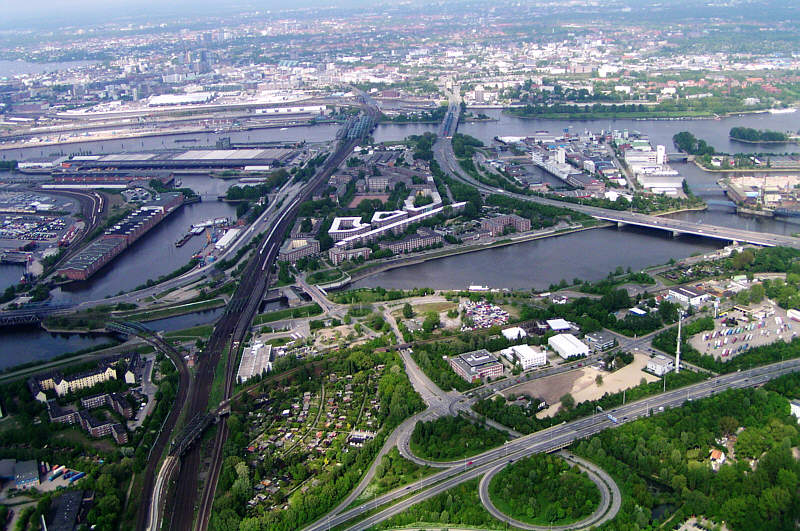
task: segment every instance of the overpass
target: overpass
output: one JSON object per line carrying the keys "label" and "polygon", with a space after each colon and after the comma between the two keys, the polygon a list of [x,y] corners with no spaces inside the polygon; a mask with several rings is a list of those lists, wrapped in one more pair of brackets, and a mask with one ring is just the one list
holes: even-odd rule
{"label": "overpass", "polygon": [[[775,234],[758,232],[706,224],[664,217],[641,214],[624,211],[612,211],[604,209],[592,209],[595,211],[586,213],[598,219],[616,223],[620,228],[629,225],[661,230],[671,232],[675,237],[685,234],[740,243],[746,243],[768,247],[781,246],[800,248],[800,239],[794,237]],[[573,204],[567,207],[578,210]]]}

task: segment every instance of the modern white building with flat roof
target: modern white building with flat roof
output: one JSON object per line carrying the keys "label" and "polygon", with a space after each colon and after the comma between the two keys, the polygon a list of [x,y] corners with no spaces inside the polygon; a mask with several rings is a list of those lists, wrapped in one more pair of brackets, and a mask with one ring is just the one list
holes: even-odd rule
{"label": "modern white building with flat roof", "polygon": [[673,360],[662,355],[656,355],[656,356],[647,361],[647,370],[658,376],[662,376],[674,369],[674,364]]}
{"label": "modern white building with flat roof", "polygon": [[707,293],[702,292],[690,287],[676,287],[668,289],[668,297],[684,305],[690,305],[696,307],[700,306],[703,303],[708,300],[709,296]]}
{"label": "modern white building with flat roof", "polygon": [[570,330],[571,327],[569,322],[561,318],[555,319],[547,320],[547,324],[550,329],[556,331],[563,331]]}
{"label": "modern white building with flat roof", "polygon": [[548,339],[548,345],[552,348],[564,359],[568,359],[574,357],[583,355],[585,356],[589,354],[589,347],[573,335],[571,334],[559,334]]}
{"label": "modern white building with flat roof", "polygon": [[501,351],[506,358],[513,363],[519,362],[522,370],[527,370],[534,367],[546,365],[547,361],[546,352],[538,348],[523,343],[523,345],[516,345]]}
{"label": "modern white building with flat roof", "polygon": [[333,221],[328,233],[334,241],[340,241],[346,238],[365,233],[371,229],[370,223],[362,223],[361,218],[357,216],[355,217],[336,217]]}

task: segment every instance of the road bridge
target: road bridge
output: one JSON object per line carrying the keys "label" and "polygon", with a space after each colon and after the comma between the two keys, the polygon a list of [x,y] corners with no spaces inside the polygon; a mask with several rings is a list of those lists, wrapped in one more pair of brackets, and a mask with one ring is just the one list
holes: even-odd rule
{"label": "road bridge", "polygon": [[[675,237],[685,234],[739,243],[746,243],[763,246],[784,246],[800,248],[800,239],[794,237],[768,233],[764,233],[732,228],[710,225],[670,218],[633,213],[625,211],[609,211],[601,212],[593,211],[589,214],[598,219],[616,223],[619,228],[630,225],[671,232]],[[574,208],[575,204],[567,207]]]}

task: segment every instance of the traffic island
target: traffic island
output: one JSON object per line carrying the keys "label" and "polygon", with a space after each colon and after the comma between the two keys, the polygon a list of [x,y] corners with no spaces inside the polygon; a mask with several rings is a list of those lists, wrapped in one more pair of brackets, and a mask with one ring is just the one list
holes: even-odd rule
{"label": "traffic island", "polygon": [[[490,470],[482,479],[479,485],[480,500],[492,516],[517,528],[536,531],[553,530],[562,531],[584,529],[598,526],[615,517],[621,507],[621,495],[619,489],[611,477],[600,468],[563,450],[557,454],[540,454],[523,458],[515,463],[505,462]],[[497,499],[503,487],[502,483],[508,473],[534,474],[535,485],[546,485],[546,477],[538,477],[537,470],[549,473],[559,464],[551,462],[556,456],[566,461],[567,466],[560,465],[559,478],[550,478],[553,484],[546,487],[551,492],[538,491],[526,503],[532,503],[531,510],[511,516],[500,510],[492,500],[492,494]],[[566,488],[572,493],[567,497],[559,497],[560,501],[549,500],[548,496],[557,495],[558,488]],[[515,503],[504,497],[501,504],[506,512],[513,512]],[[575,473],[572,466],[576,466],[586,475]],[[518,497],[524,497],[528,493],[520,492]],[[569,502],[563,507],[565,498]],[[594,483],[595,489],[588,482]]]}

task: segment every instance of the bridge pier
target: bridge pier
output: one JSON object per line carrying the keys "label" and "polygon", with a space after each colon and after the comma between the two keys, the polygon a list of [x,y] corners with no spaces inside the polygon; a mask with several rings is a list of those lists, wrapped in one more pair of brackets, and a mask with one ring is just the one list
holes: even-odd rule
{"label": "bridge pier", "polygon": [[676,230],[673,230],[672,233],[672,237],[674,238],[678,238],[682,233]]}
{"label": "bridge pier", "polygon": [[625,227],[626,225],[627,227],[627,223],[621,221],[617,221],[617,228],[620,229]]}

